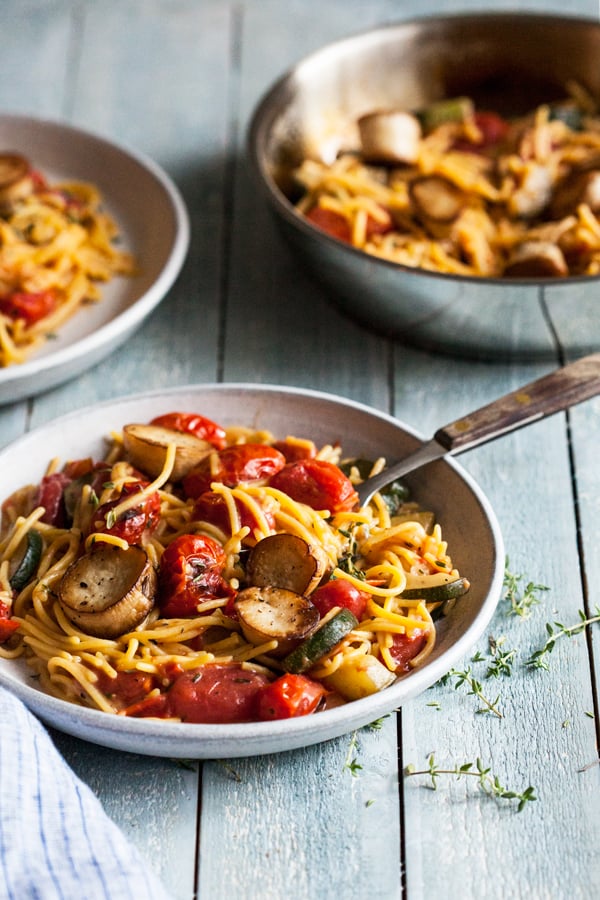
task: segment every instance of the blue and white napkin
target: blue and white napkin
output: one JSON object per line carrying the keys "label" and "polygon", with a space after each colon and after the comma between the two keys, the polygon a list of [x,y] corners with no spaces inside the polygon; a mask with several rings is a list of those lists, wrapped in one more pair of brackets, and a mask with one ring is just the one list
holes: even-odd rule
{"label": "blue and white napkin", "polygon": [[5,900],[149,900],[169,900],[168,895],[149,865],[104,811],[97,797],[72,771],[55,747],[47,731],[19,700],[0,687],[0,899]]}

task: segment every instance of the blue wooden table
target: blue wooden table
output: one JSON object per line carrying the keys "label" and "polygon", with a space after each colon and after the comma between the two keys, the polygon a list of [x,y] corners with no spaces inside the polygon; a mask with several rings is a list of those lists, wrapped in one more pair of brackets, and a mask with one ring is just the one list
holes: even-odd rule
{"label": "blue wooden table", "polygon": [[[466,658],[458,671],[470,671],[502,714],[481,713],[482,703],[456,673],[384,720],[379,729],[365,729],[322,745],[267,757],[182,764],[108,750],[59,734],[53,735],[61,752],[179,900],[273,900],[469,898],[590,898],[600,896],[600,817],[598,749],[598,626],[557,640],[546,669],[527,667],[526,660],[547,643],[546,622],[576,625],[580,610],[591,616],[600,601],[600,400],[594,400],[463,456],[460,460],[485,490],[499,518],[519,598],[530,583],[544,586],[526,617],[514,613],[509,597],[501,601],[489,632],[511,664],[511,675],[487,676],[487,664]],[[477,2],[344,0],[5,0],[1,3],[0,110],[67,120],[144,152],[165,168],[181,189],[190,214],[193,238],[184,270],[164,302],[125,347],[69,384],[0,409],[0,444],[77,407],[132,392],[193,382],[255,381],[324,389],[392,413],[427,436],[442,424],[551,369],[568,356],[570,321],[563,321],[555,361],[492,364],[435,356],[370,333],[337,313],[322,290],[299,267],[255,196],[243,157],[245,129],[253,106],[272,80],[303,55],[329,41],[367,27],[417,14],[479,8]],[[504,788],[519,794],[531,785],[537,799],[518,812],[518,800],[490,796],[476,777],[440,775],[435,792],[427,775],[407,775],[407,766],[427,771],[432,753],[435,765],[448,771],[479,759]],[[486,8],[564,11],[562,0],[524,3],[487,2]],[[568,12],[597,18],[598,0],[577,0]],[[586,288],[580,302],[597,304],[597,289]],[[488,634],[474,651],[489,658]],[[590,350],[600,344],[591,333]]]}

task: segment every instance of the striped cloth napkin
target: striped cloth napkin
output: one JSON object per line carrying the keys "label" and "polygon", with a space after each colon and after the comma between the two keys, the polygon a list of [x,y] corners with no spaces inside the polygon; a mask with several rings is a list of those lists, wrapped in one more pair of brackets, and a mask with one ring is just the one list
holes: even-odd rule
{"label": "striped cloth napkin", "polygon": [[68,766],[53,744],[47,731],[19,700],[0,687],[0,899],[5,900],[139,900],[170,900],[167,894],[148,864],[104,811],[98,799]]}

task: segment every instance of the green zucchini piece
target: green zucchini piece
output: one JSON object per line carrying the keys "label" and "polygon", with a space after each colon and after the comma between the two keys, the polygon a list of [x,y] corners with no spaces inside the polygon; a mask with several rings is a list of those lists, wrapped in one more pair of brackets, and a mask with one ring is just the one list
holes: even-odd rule
{"label": "green zucchini piece", "polygon": [[423,128],[426,132],[434,129],[442,124],[449,122],[463,122],[472,117],[474,113],[474,105],[472,100],[467,97],[456,97],[435,102],[417,112],[416,114]]}
{"label": "green zucchini piece", "polygon": [[407,599],[422,599],[428,602],[443,602],[460,597],[466,593],[470,587],[469,581],[465,578],[460,578],[453,581],[419,588],[415,588],[404,590],[400,596]]}
{"label": "green zucchini piece", "polygon": [[31,529],[27,534],[27,541],[25,551],[20,563],[9,581],[11,588],[15,591],[19,592],[25,587],[35,574],[41,558],[43,543],[40,533],[36,529]]}
{"label": "green zucchini piece", "polygon": [[358,626],[358,621],[350,610],[343,608],[284,658],[282,662],[283,668],[287,673],[300,674],[312,668],[319,660],[325,656],[349,633]]}

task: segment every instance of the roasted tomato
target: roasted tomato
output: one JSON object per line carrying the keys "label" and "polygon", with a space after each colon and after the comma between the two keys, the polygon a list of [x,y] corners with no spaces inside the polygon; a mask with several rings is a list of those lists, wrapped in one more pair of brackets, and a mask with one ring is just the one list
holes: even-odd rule
{"label": "roasted tomato", "polygon": [[197,615],[198,604],[204,600],[218,598],[229,598],[233,590],[222,575],[226,560],[225,554],[221,546],[211,537],[191,534],[178,536],[165,550],[160,561],[159,576],[159,603],[163,617],[187,617]]}
{"label": "roasted tomato", "polygon": [[172,412],[155,417],[150,424],[186,433],[190,433],[203,440],[207,441],[217,449],[223,449],[226,445],[226,432],[222,427],[209,419],[198,414],[179,412]]}
{"label": "roasted tomato", "polygon": [[35,502],[37,506],[43,506],[45,511],[41,519],[42,522],[59,527],[64,527],[66,516],[63,495],[64,488],[73,480],[63,472],[57,472],[43,477],[39,486]]}
{"label": "roasted tomato", "polygon": [[284,466],[286,462],[284,455],[274,448],[268,445],[248,443],[227,447],[215,454],[211,453],[196,466],[183,480],[183,487],[186,497],[196,499],[209,490],[213,482],[222,483],[229,487],[233,487],[240,483],[252,483],[266,480]]}
{"label": "roasted tomato", "polygon": [[350,582],[342,578],[336,578],[329,581],[317,589],[310,597],[311,601],[317,608],[322,617],[334,607],[346,608],[351,611],[360,623],[364,615],[369,597],[367,593],[361,591]]}
{"label": "roasted tomato", "polygon": [[335,238],[350,243],[351,241],[351,228],[347,219],[339,213],[317,206],[315,206],[306,213],[306,218],[319,228]]}
{"label": "roasted tomato", "polygon": [[96,673],[98,678],[96,685],[98,689],[121,708],[128,706],[132,703],[142,701],[155,686],[154,678],[151,674],[135,671],[118,671],[116,677],[112,678],[99,669]]}
{"label": "roasted tomato", "polygon": [[262,690],[270,681],[265,674],[246,669],[239,665],[224,665],[210,664],[185,673],[175,680],[168,693],[169,709],[172,715],[179,717],[182,721],[194,723],[232,723],[256,721],[258,717],[257,710],[258,699]]}
{"label": "roasted tomato", "polygon": [[[229,513],[226,501],[222,496],[209,491],[203,494],[196,500],[192,515],[193,520],[212,524],[219,528],[226,536],[231,536],[231,526]],[[234,500],[239,517],[241,526],[250,528],[250,538],[255,530],[260,525],[253,513],[242,501]],[[269,528],[274,529],[275,519],[270,511],[263,510]]]}
{"label": "roasted tomato", "polygon": [[57,304],[57,299],[54,290],[49,290],[33,293],[17,292],[0,297],[0,312],[13,320],[24,319],[27,325],[33,325],[53,312]]}
{"label": "roasted tomato", "polygon": [[161,502],[158,492],[153,492],[143,499],[139,506],[135,506],[122,513],[115,522],[111,514],[114,509],[129,496],[138,493],[148,486],[148,482],[139,480],[125,483],[118,497],[99,506],[94,514],[90,527],[90,532],[98,532],[115,536],[124,540],[131,544],[139,544],[145,531],[152,532],[157,525],[160,517]]}
{"label": "roasted tomato", "polygon": [[285,674],[261,690],[258,699],[258,717],[262,720],[270,720],[290,718],[309,714],[315,711],[326,692],[325,688],[320,684],[302,675],[294,674]]}
{"label": "roasted tomato", "polygon": [[10,611],[8,606],[4,602],[0,601],[0,644],[4,643],[19,627],[20,623],[10,617]]}
{"label": "roasted tomato", "polygon": [[294,500],[305,504],[316,510],[328,510],[332,513],[353,509],[359,500],[353,485],[339,467],[327,461],[314,459],[306,459],[288,464],[269,479],[270,486],[284,492]]}
{"label": "roasted tomato", "polygon": [[418,655],[425,645],[427,638],[425,634],[416,630],[411,635],[405,634],[394,634],[392,641],[392,645],[388,650],[397,667],[397,671],[408,672],[412,668],[409,664],[412,659]]}

